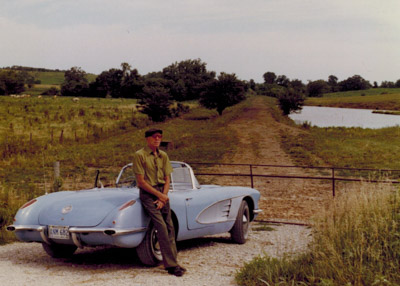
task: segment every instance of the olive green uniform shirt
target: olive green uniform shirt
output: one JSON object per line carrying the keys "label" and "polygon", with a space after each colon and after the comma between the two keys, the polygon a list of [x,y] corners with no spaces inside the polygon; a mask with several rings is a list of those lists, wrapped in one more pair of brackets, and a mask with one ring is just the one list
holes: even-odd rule
{"label": "olive green uniform shirt", "polygon": [[155,186],[159,184],[165,184],[165,177],[169,176],[173,170],[169,159],[167,153],[161,150],[157,150],[156,154],[152,153],[154,152],[147,146],[137,151],[134,155],[133,162],[133,170],[135,174],[144,175],[145,181],[149,183],[151,186]]}

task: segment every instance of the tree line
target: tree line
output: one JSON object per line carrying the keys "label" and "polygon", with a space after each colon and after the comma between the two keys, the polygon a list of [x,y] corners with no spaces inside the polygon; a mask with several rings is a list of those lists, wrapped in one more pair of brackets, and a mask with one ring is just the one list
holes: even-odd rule
{"label": "tree line", "polygon": [[[114,98],[135,98],[139,100],[140,110],[147,115],[154,121],[162,121],[189,109],[181,103],[188,100],[198,100],[205,108],[216,109],[220,116],[226,108],[244,100],[247,89],[246,83],[238,79],[235,74],[220,73],[217,77],[215,72],[207,70],[206,64],[199,59],[176,62],[166,67],[161,72],[153,72],[143,76],[136,69],[132,69],[130,65],[124,62],[118,70],[114,68],[103,72],[97,76],[95,81],[89,83],[85,72],[76,66],[65,72],[65,80],[61,87],[60,95],[67,96],[107,97]],[[179,103],[176,108],[170,108],[174,101]]]}
{"label": "tree line", "polygon": [[[252,90],[256,93],[277,98],[284,115],[302,108],[305,97],[320,97],[325,93],[332,92],[369,89],[379,87],[376,81],[372,85],[358,74],[341,81],[334,75],[330,75],[327,80],[309,81],[306,85],[299,79],[292,80],[283,75],[277,75],[270,71],[263,74],[264,83],[255,83],[254,80],[244,81],[237,78],[235,74],[220,73],[218,77],[214,71],[208,71],[205,63],[198,59],[190,59],[172,64],[159,71],[141,75],[127,63],[122,63],[120,68],[112,68],[99,74],[93,82],[89,82],[85,71],[78,67],[74,67],[64,72],[64,81],[61,86],[61,91],[53,87],[42,94],[47,95],[57,95],[77,97],[92,97],[133,98],[138,99],[142,112],[148,115],[154,121],[162,121],[187,110],[187,108],[181,103],[188,100],[198,100],[205,108],[216,109],[220,116],[226,108],[244,100],[247,91]],[[51,70],[15,66],[0,70],[0,95],[4,95],[23,92],[27,84],[30,88],[36,81],[28,71],[53,71]],[[400,88],[400,79],[395,82],[382,81],[381,87],[392,88]],[[172,102],[179,102],[176,108],[171,108]]]}

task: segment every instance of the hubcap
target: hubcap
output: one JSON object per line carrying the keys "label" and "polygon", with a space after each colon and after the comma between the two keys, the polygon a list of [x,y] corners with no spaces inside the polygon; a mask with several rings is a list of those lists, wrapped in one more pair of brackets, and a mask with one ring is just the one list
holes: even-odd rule
{"label": "hubcap", "polygon": [[152,244],[152,250],[154,255],[157,259],[157,260],[161,261],[162,259],[161,251],[160,249],[160,245],[158,241],[157,235],[157,231],[154,229],[153,228],[152,235],[152,240],[151,238]]}

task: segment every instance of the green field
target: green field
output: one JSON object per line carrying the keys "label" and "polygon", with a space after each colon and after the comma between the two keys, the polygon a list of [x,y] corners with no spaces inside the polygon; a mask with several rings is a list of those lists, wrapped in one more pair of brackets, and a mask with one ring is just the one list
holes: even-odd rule
{"label": "green field", "polygon": [[380,110],[400,110],[400,88],[378,88],[376,89],[371,89],[359,91],[355,91],[332,93],[324,94],[324,96],[319,98],[307,98],[304,105],[319,106],[339,107],[348,108],[377,109]]}
{"label": "green field", "polygon": [[[61,87],[61,85],[64,81],[64,72],[60,71],[53,71],[41,72],[35,71],[37,72],[29,72],[30,74],[34,76],[35,80],[39,80],[41,82],[40,84],[36,84],[31,88],[26,87],[26,91],[23,93],[36,96],[40,95],[52,87],[56,87],[59,91]],[[87,74],[88,83],[89,82],[94,82],[97,76],[93,74]]]}
{"label": "green field", "polygon": [[[64,72],[60,71],[50,71],[46,72],[29,72],[34,76],[35,80],[40,80],[42,85],[60,85],[63,83],[64,79]],[[95,80],[96,79],[96,75],[88,73],[87,76],[88,81],[91,82]]]}

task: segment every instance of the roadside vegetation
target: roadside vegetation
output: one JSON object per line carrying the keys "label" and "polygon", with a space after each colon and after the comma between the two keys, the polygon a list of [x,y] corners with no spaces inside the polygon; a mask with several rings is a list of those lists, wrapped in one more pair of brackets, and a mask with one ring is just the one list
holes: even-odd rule
{"label": "roadside vegetation", "polygon": [[313,226],[313,241],[307,252],[295,257],[283,254],[283,258],[274,258],[262,255],[247,263],[236,275],[236,282],[240,285],[252,286],[261,285],[400,285],[400,246],[399,242],[400,230],[400,199],[399,192],[393,190],[389,185],[360,185],[358,190],[338,197],[326,212],[317,218]]}

